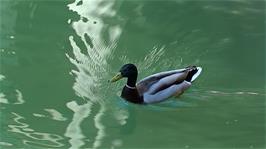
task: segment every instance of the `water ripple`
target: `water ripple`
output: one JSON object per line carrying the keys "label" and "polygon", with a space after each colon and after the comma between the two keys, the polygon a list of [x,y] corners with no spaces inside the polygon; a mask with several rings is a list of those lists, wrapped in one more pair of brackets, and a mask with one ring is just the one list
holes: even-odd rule
{"label": "water ripple", "polygon": [[[6,97],[5,92],[0,92],[0,103],[7,104],[23,104],[25,103],[25,99],[24,101],[23,96],[20,90],[16,89],[15,90],[16,98],[15,96],[16,101],[9,101],[8,98],[10,97]],[[0,74],[0,82],[4,81],[8,81],[7,82],[9,81],[5,79],[7,78],[5,76]],[[4,85],[5,82],[3,82]]]}
{"label": "water ripple", "polygon": [[18,90],[16,90],[17,96],[17,102],[13,103],[16,104],[22,104],[26,102],[23,100],[23,98],[22,93]]}
{"label": "water ripple", "polygon": [[51,119],[59,121],[65,121],[68,119],[64,117],[61,113],[54,109],[43,109],[46,111],[51,115]]}
{"label": "water ripple", "polygon": [[112,0],[109,1],[101,0],[86,0],[82,1],[76,0],[76,1],[68,5],[68,9],[76,13],[81,17],[78,21],[73,21],[70,17],[69,22],[76,34],[68,36],[73,52],[73,56],[66,54],[66,55],[71,63],[76,66],[77,70],[72,70],[71,73],[75,75],[75,81],[73,88],[76,94],[76,95],[87,101],[87,104],[79,105],[74,101],[67,103],[67,107],[71,109],[74,112],[72,121],[68,126],[66,130],[65,136],[70,137],[69,143],[72,145],[71,148],[79,148],[83,146],[86,137],[83,133],[80,127],[81,123],[85,121],[85,119],[90,119],[91,109],[95,106],[100,107],[93,119],[95,127],[98,130],[93,140],[92,148],[97,148],[101,147],[102,142],[106,134],[104,125],[102,121],[106,111],[106,104],[111,101],[105,100],[107,96],[101,92],[107,92],[106,86],[103,85],[109,76],[108,72],[109,72],[111,66],[108,64],[108,60],[112,55],[112,53],[116,47],[119,38],[122,32],[120,24],[107,23],[104,18],[108,18],[117,19],[115,6],[116,7],[120,4]]}
{"label": "water ripple", "polygon": [[13,144],[6,142],[4,142],[0,141],[0,146],[13,146]]}
{"label": "water ripple", "polygon": [[64,138],[56,134],[53,134],[41,132],[37,132],[33,129],[31,129],[29,125],[23,122],[20,121],[24,119],[26,119],[25,118],[18,114],[14,112],[12,112],[12,113],[14,117],[13,119],[16,124],[9,124],[8,126],[9,130],[8,131],[24,135],[28,137],[29,139],[33,139],[31,140],[25,140],[23,141],[24,143],[29,145],[33,144],[45,147],[61,147],[65,145],[59,142],[61,140]]}
{"label": "water ripple", "polygon": [[5,94],[1,93],[0,94],[0,103],[8,104],[9,103],[7,99],[5,98]]}
{"label": "water ripple", "polygon": [[83,139],[85,139],[85,137],[80,126],[82,122],[85,118],[89,116],[91,111],[92,105],[92,103],[91,102],[87,102],[89,103],[83,105],[79,105],[74,101],[67,103],[67,107],[73,111],[74,113],[73,118],[71,122],[68,126],[65,133],[65,136],[70,138],[69,143],[71,144],[71,148],[69,149],[76,149],[82,147],[85,143]]}
{"label": "water ripple", "polygon": [[105,127],[101,122],[102,117],[103,117],[106,110],[105,106],[103,106],[99,111],[94,118],[95,123],[95,127],[100,131],[98,131],[96,136],[94,140],[95,140],[93,144],[93,147],[94,149],[100,147],[101,143],[101,142],[105,136],[106,135],[105,132]]}

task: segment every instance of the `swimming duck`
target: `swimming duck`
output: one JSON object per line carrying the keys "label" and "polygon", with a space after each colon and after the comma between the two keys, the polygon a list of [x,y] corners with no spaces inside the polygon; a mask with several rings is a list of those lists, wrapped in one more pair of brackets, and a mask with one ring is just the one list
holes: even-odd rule
{"label": "swimming duck", "polygon": [[138,104],[147,104],[159,102],[163,101],[173,96],[178,96],[182,94],[186,90],[190,87],[192,82],[198,77],[202,70],[202,67],[191,66],[181,69],[174,70],[157,73],[147,77],[141,80],[137,83],[137,79],[138,73],[137,67],[133,64],[126,64],[121,67],[119,72],[109,81],[115,82],[123,78],[127,78],[127,82],[122,91],[121,97],[130,102]]}

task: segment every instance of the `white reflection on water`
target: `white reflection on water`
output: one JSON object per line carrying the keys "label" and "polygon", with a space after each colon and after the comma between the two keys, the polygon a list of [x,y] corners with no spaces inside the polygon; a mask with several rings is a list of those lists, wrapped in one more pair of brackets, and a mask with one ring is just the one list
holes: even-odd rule
{"label": "white reflection on water", "polygon": [[[0,93],[0,105],[1,103],[4,104],[8,104],[9,103],[7,99],[6,98],[5,94],[4,93]],[[5,78],[5,76],[0,74],[0,82],[4,80]],[[3,108],[2,106],[1,108]]]}
{"label": "white reflection on water", "polygon": [[5,76],[0,74],[0,81],[1,81],[5,79]]}
{"label": "white reflection on water", "polygon": [[[17,99],[16,97],[17,101],[12,104],[22,104],[26,101],[23,100],[22,93],[18,90],[16,90],[17,95]],[[0,103],[9,104],[9,102],[4,93],[0,93]]]}
{"label": "white reflection on water", "polygon": [[8,104],[9,103],[7,99],[6,99],[4,94],[2,93],[0,93],[0,105],[1,103]]}
{"label": "white reflection on water", "polygon": [[55,134],[45,133],[41,132],[37,132],[33,129],[31,129],[29,125],[25,123],[21,122],[21,120],[26,119],[13,111],[12,113],[14,117],[13,119],[15,123],[16,124],[12,124],[8,125],[9,129],[8,131],[24,135],[28,137],[29,139],[33,139],[31,140],[24,140],[23,142],[26,144],[37,144],[46,147],[61,147],[65,145],[61,143],[58,141],[63,140],[63,137],[60,136]]}
{"label": "white reflection on water", "polygon": [[264,95],[266,94],[256,92],[248,91],[239,91],[229,92],[214,90],[209,90],[211,91],[206,91],[207,93],[221,95]]}
{"label": "white reflection on water", "polygon": [[95,136],[95,140],[93,144],[93,148],[97,148],[100,147],[102,139],[104,138],[105,134],[105,126],[101,123],[101,119],[104,114],[104,113],[106,110],[105,108],[107,107],[103,106],[102,106],[99,111],[94,118],[95,123],[95,127],[99,130],[97,133],[96,138]]}
{"label": "white reflection on water", "polygon": [[22,93],[18,90],[16,90],[17,96],[17,102],[13,103],[16,104],[23,104],[25,101],[23,99]]}
{"label": "white reflection on water", "polygon": [[43,110],[49,113],[49,115],[46,114],[45,116],[45,114],[33,113],[33,116],[37,117],[44,118],[44,117],[49,118],[53,120],[60,121],[65,121],[68,119],[66,118],[58,111],[54,109],[45,109]]}
{"label": "white reflection on water", "polygon": [[260,8],[256,7],[252,8],[252,1],[248,0],[230,0],[229,3],[231,3],[231,7],[229,7],[222,2],[218,3],[214,1],[213,3],[209,3],[208,1],[209,4],[203,6],[203,9],[208,10],[221,12],[229,14],[243,16],[247,14],[248,13],[253,13],[255,14],[264,13],[264,8],[262,7]]}
{"label": "white reflection on water", "polygon": [[[79,148],[85,145],[84,139],[86,139],[80,127],[83,121],[88,118],[93,118],[95,128],[98,129],[92,143],[92,148],[99,148],[101,145],[103,140],[106,135],[105,131],[105,127],[102,121],[105,114],[107,101],[105,99],[106,88],[102,84],[106,83],[108,77],[108,69],[111,69],[106,59],[110,58],[122,31],[120,24],[114,23],[108,23],[102,18],[116,18],[116,10],[113,8],[118,6],[116,1],[112,0],[83,0],[81,3],[80,0],[76,0],[76,1],[68,5],[69,9],[80,16],[79,21],[68,20],[76,34],[68,37],[74,54],[66,54],[72,64],[75,65],[77,70],[72,70],[72,72],[75,76],[75,82],[73,88],[76,93],[76,95],[84,99],[88,99],[86,104],[79,105],[74,101],[67,103],[67,107],[72,110],[74,114],[71,122],[66,129],[65,136],[70,137],[69,143],[71,144],[71,148]],[[99,106],[99,111],[94,117],[90,116],[91,110],[95,105]],[[86,49],[82,48],[82,44]],[[90,138],[94,135],[90,134]]]}
{"label": "white reflection on water", "polygon": [[5,142],[1,142],[0,140],[0,146],[10,146],[8,147],[13,146],[13,144]]}
{"label": "white reflection on water", "polygon": [[85,144],[83,140],[85,137],[83,134],[81,129],[80,126],[83,120],[90,115],[92,104],[93,103],[88,103],[83,105],[79,105],[74,101],[67,103],[67,107],[73,111],[74,113],[73,118],[71,122],[68,126],[66,130],[65,135],[66,136],[72,139],[69,140],[69,141],[72,146],[71,145],[71,149],[76,149],[81,147]]}
{"label": "white reflection on water", "polygon": [[43,109],[46,111],[51,115],[51,119],[59,121],[65,121],[68,119],[64,117],[61,113],[54,109]]}
{"label": "white reflection on water", "polygon": [[[0,92],[0,103],[7,104],[21,104],[25,103],[25,102],[22,95],[21,91],[20,91],[17,89],[15,90],[16,94],[16,100],[18,101],[8,101],[8,100],[5,94]],[[5,76],[0,74],[0,82],[5,81],[7,81]]]}

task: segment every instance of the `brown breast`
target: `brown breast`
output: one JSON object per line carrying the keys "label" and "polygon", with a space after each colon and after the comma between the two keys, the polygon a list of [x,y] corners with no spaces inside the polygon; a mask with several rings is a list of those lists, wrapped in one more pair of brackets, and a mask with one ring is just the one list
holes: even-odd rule
{"label": "brown breast", "polygon": [[125,86],[122,91],[121,97],[125,99],[130,102],[140,104],[144,103],[143,102],[143,96],[140,96],[137,89],[132,89],[128,88]]}

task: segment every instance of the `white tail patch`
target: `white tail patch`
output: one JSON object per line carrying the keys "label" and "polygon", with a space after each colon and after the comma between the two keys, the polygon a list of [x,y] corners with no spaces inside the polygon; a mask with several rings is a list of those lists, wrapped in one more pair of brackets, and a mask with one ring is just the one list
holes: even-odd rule
{"label": "white tail patch", "polygon": [[202,71],[202,68],[201,67],[197,67],[197,71],[198,70],[193,76],[191,80],[192,83],[201,73]]}

